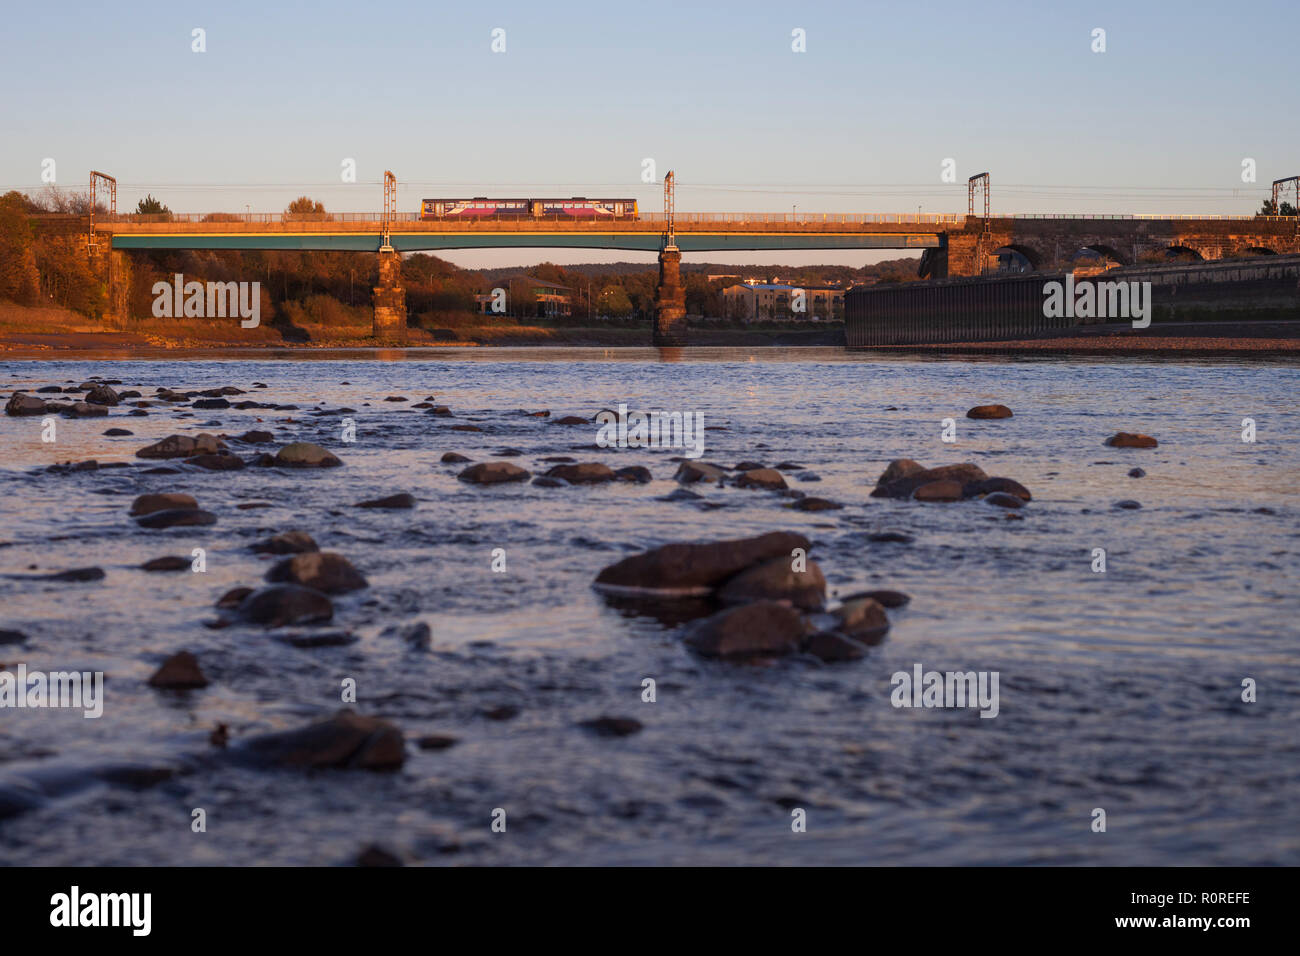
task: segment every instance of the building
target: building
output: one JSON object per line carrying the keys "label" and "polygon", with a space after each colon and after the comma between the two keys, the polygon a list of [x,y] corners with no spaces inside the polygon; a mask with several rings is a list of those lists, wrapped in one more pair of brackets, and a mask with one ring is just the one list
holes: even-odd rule
{"label": "building", "polygon": [[[543,317],[570,316],[572,312],[573,289],[545,279],[523,274],[503,278],[497,284],[497,288],[506,290],[505,305],[505,314],[522,317]],[[475,296],[481,314],[493,313],[492,303],[499,298],[493,290]]]}
{"label": "building", "polygon": [[731,286],[723,290],[725,317],[748,321],[801,320],[842,320],[844,315],[844,289],[828,286],[799,286],[775,283],[744,283]]}

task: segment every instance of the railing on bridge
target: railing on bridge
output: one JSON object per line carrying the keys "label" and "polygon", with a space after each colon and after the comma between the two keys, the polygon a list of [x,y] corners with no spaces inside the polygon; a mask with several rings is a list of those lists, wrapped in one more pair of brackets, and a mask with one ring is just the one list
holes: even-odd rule
{"label": "railing on bridge", "polygon": [[[811,224],[926,224],[940,225],[961,223],[965,217],[955,214],[789,213],[676,213],[675,222],[702,224],[716,223]],[[231,213],[122,214],[100,218],[100,222],[143,223],[254,223],[258,224],[310,222],[383,222],[383,213]],[[440,222],[468,225],[478,222],[556,222],[598,225],[607,222],[626,222],[667,223],[663,213],[641,213],[637,215],[597,220],[578,219],[566,216],[491,217],[423,219],[418,212],[396,213],[392,218],[394,222]]]}
{"label": "railing on bridge", "polygon": [[[959,214],[799,213],[679,213],[675,215],[675,223],[700,224],[839,224],[962,225],[967,217]],[[310,213],[212,213],[132,214],[102,215],[95,217],[98,223],[202,223],[207,224],[238,223],[263,224],[336,222],[344,223],[371,222],[382,225],[384,214],[361,212]],[[1101,220],[1218,221],[1296,221],[1296,216],[1197,214],[1118,214],[1040,213],[992,217],[1016,220]],[[565,216],[532,217],[492,217],[423,219],[418,212],[395,213],[391,220],[398,223],[437,222],[468,226],[481,222],[547,222],[597,225],[610,222],[620,223],[635,222],[667,224],[664,213],[642,213],[632,216],[598,220],[577,219]]]}

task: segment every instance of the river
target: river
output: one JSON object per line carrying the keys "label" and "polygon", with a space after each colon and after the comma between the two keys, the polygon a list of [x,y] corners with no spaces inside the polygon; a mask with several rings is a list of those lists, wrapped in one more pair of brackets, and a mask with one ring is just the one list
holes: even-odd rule
{"label": "river", "polygon": [[[55,442],[41,442],[41,417],[0,417],[0,626],[27,634],[26,644],[0,645],[4,667],[105,672],[103,718],[56,710],[0,710],[0,800],[51,777],[66,782],[0,823],[0,862],[15,864],[338,864],[376,843],[417,864],[1300,864],[1300,597],[1300,364],[1293,361],[913,357],[810,348],[653,350],[535,349],[159,354],[132,361],[82,355],[0,360],[2,393],[104,378],[141,392],[239,387],[242,399],[298,408],[234,410],[155,404],[134,418],[126,401],[105,418],[57,419]],[[883,587],[909,593],[885,640],[861,660],[827,665],[800,655],[758,665],[705,660],[684,647],[680,622],[613,603],[590,586],[598,571],[622,557],[666,542],[715,540],[789,529],[807,534],[832,595]],[[297,648],[254,626],[209,627],[217,598],[235,586],[256,586],[270,563],[251,543],[296,528],[351,559],[370,586],[337,598],[333,630],[356,635],[350,646]],[[399,772],[273,770],[191,759],[221,722],[235,742],[335,712],[344,679],[356,681],[358,711],[388,718],[407,734],[408,758]],[[597,426],[555,424],[625,402],[630,408],[702,414],[708,462],[791,462],[790,487],[845,504],[842,510],[802,513],[776,492],[696,485],[700,499],[668,500],[680,450],[596,448]],[[319,442],[345,461],[340,469],[216,471],[133,457],[136,450],[171,433],[235,434],[270,429],[276,443]],[[1018,520],[978,499],[944,504],[869,497],[888,461],[908,457],[928,466],[969,461],[1033,491]],[[506,459],[540,474],[549,456],[648,467],[654,480],[567,487],[466,484],[443,452],[484,460]],[[924,669],[998,672],[1000,712],[891,707],[891,674]],[[126,515],[137,494],[186,491],[219,518],[214,526],[144,530]],[[211,685],[179,694],[145,684],[168,654],[195,652]],[[145,573],[145,560],[205,551],[204,572]],[[640,733],[609,739],[580,726],[601,714],[639,719]],[[22,576],[93,565],[106,572],[102,581],[53,583]],[[356,509],[354,503],[401,491],[416,496],[415,510]],[[1103,447],[1117,430],[1157,436],[1157,449]],[[994,401],[1013,408],[1011,420],[968,421],[965,409]],[[432,630],[428,649],[407,643],[398,632],[422,621]],[[413,741],[431,733],[457,738],[448,749],[420,750]],[[49,473],[51,463],[92,459],[99,470]],[[136,769],[108,781],[88,770],[108,763]],[[410,407],[425,400],[451,407],[450,417]],[[341,441],[343,417],[356,422],[356,442]],[[497,808],[507,811],[506,833],[490,829]],[[191,830],[194,809],[205,810],[206,833]],[[791,829],[796,809],[806,811],[806,833]],[[1242,441],[1244,418],[1255,421],[1255,442]],[[642,701],[644,679],[655,680],[656,700]]]}

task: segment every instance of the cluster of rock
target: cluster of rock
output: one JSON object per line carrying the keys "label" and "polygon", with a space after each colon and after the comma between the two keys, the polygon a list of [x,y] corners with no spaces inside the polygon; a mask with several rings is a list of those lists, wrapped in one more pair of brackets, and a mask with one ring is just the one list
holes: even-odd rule
{"label": "cluster of rock", "polygon": [[[282,447],[275,455],[260,453],[247,460],[240,458],[219,438],[206,432],[194,436],[174,434],[137,451],[136,457],[146,459],[182,459],[184,463],[215,471],[238,470],[247,466],[300,468],[341,466],[342,461],[323,447],[309,442],[295,442]],[[239,441],[248,444],[259,444],[273,441],[271,432],[250,431],[239,437]]]}
{"label": "cluster of rock", "polygon": [[859,595],[826,613],[826,581],[817,563],[806,557],[811,545],[807,538],[795,532],[773,532],[756,537],[707,543],[672,543],[622,560],[601,570],[594,582],[595,588],[610,594],[660,602],[685,597],[708,597],[723,608],[686,626],[685,643],[703,656],[733,659],[778,656],[804,651],[824,661],[852,660],[865,654],[868,646],[882,640],[890,625],[882,605],[870,594]]}
{"label": "cluster of rock", "polygon": [[[533,480],[533,484],[544,487],[560,487],[577,484],[596,484],[611,481],[649,482],[652,477],[648,469],[641,466],[631,466],[615,469],[601,463],[588,462],[556,464]],[[489,484],[524,481],[533,476],[530,471],[507,461],[492,461],[473,464],[461,471],[457,476],[460,480],[477,484]],[[467,460],[462,456],[449,452],[443,456],[443,462],[457,462]]]}
{"label": "cluster of rock", "polygon": [[1032,499],[1030,492],[1016,480],[1003,477],[990,477],[978,466],[972,463],[965,463],[927,468],[911,459],[897,459],[891,462],[878,479],[870,496],[934,502],[947,502],[982,497],[987,503],[1008,508],[1019,508]]}

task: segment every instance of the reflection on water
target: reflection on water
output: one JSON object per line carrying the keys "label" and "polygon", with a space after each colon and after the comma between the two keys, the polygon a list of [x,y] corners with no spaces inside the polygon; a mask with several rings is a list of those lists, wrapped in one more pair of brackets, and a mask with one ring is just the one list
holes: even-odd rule
{"label": "reflection on water", "polygon": [[[1295,642],[1300,456],[1294,436],[1300,379],[1294,363],[900,358],[820,349],[379,350],[232,352],[131,361],[0,361],[4,390],[111,377],[141,391],[239,386],[250,400],[298,405],[298,410],[150,408],[148,416],[59,421],[55,445],[40,442],[40,419],[0,419],[0,574],[101,566],[104,582],[60,584],[0,577],[0,626],[29,634],[27,646],[0,646],[0,662],[107,671],[106,716],[91,722],[52,712],[8,711],[0,722],[0,783],[57,763],[78,769],[106,759],[171,762],[205,748],[208,729],[225,721],[236,738],[335,708],[342,677],[358,681],[358,709],[398,721],[409,737],[447,732],[461,741],[448,751],[416,751],[398,776],[300,775],[197,766],[156,788],[84,790],[0,824],[8,860],[50,863],[339,862],[376,839],[433,862],[450,839],[470,862],[1300,863],[1297,745],[1300,711]],[[913,597],[867,660],[825,667],[799,659],[746,668],[699,660],[683,650],[679,629],[692,610],[646,609],[593,592],[594,574],[627,554],[665,541],[718,539],[787,528],[807,534],[833,593],[892,587]],[[338,599],[334,627],[357,634],[354,646],[303,650],[250,627],[209,628],[215,599],[231,587],[256,585],[268,566],[248,546],[271,533],[295,529],[350,557],[372,586]],[[845,504],[844,510],[804,513],[773,493],[693,485],[700,498],[672,501],[673,451],[595,448],[596,428],[554,421],[618,406],[701,412],[710,425],[704,461],[797,462],[791,486]],[[134,451],[173,432],[239,434],[252,428],[328,446],[346,462],[336,470],[149,473]],[[982,503],[927,504],[869,498],[877,474],[897,456],[932,465],[968,460],[1027,485],[1035,495],[1019,522]],[[534,473],[555,456],[650,468],[652,483],[560,488],[466,485],[444,451],[488,461],[510,446]],[[889,675],[915,665],[1001,672],[1001,715],[891,708]],[[125,514],[135,494],[186,491],[219,517],[213,527],[142,531]],[[186,697],[159,693],[143,683],[165,654],[194,650],[213,684]],[[223,819],[223,842],[198,845],[173,835],[199,804]],[[601,714],[637,717],[645,729],[617,742],[593,737],[576,725]],[[145,560],[206,549],[205,574],[141,572]],[[356,502],[405,490],[418,498],[415,511],[355,509]],[[1101,441],[1119,429],[1156,435],[1156,450],[1107,449]],[[515,841],[485,841],[487,811],[508,807]],[[965,408],[995,401],[1014,408],[1010,421],[967,421]],[[131,467],[59,475],[45,465],[93,458]],[[394,634],[418,620],[432,627],[432,650],[419,652]],[[1092,807],[1107,807],[1115,839],[1100,840],[1089,829]],[[787,807],[809,809],[809,833],[790,839]],[[513,721],[488,721],[482,712],[503,703],[520,708]],[[1240,702],[1243,677],[1262,688],[1258,704]],[[451,406],[452,418],[410,408],[424,400]],[[343,416],[356,421],[357,443],[339,442]],[[1259,441],[1241,442],[1241,418],[1256,420]],[[940,441],[942,419],[957,420],[957,444]],[[506,549],[507,573],[491,571],[493,548]],[[641,702],[644,678],[657,680],[657,702]],[[1094,548],[1106,549],[1107,573],[1091,571]],[[872,540],[880,531],[900,531],[910,542]]]}

